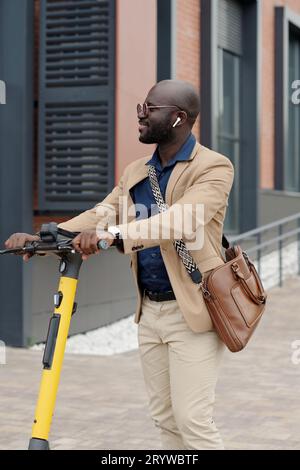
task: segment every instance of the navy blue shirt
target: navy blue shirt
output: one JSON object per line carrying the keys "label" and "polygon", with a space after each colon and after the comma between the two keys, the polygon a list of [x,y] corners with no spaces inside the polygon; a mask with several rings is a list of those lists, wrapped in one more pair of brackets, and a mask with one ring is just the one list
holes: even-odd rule
{"label": "navy blue shirt", "polygon": [[[138,260],[138,273],[139,285],[142,290],[147,289],[156,292],[164,292],[172,290],[172,288],[161,254],[159,245],[155,247],[149,248],[137,252]],[[162,167],[157,148],[150,160],[146,164],[155,166],[158,180],[161,192],[164,199],[167,185],[171,174],[175,166],[178,161],[184,161],[188,160],[194,147],[196,140],[191,133],[187,140],[176,154],[163,169]],[[153,195],[148,177],[138,183],[130,190],[131,196],[135,205],[142,204],[148,209],[146,214],[136,208],[136,218],[139,220],[155,215],[159,212]]]}

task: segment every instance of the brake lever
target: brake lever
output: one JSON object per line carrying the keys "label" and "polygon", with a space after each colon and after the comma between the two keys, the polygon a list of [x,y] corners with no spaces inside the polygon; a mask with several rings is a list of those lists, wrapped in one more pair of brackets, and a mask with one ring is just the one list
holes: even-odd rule
{"label": "brake lever", "polygon": [[42,256],[47,255],[45,254],[53,252],[57,252],[64,253],[62,252],[71,253],[75,253],[75,249],[72,245],[72,240],[65,239],[55,243],[44,243],[39,241],[35,241],[23,247],[13,248],[12,249],[0,250],[0,255],[9,254],[21,255],[28,254]]}
{"label": "brake lever", "polygon": [[11,254],[22,255],[26,254],[43,256],[49,253],[60,255],[63,253],[75,253],[76,251],[72,245],[72,241],[79,232],[71,232],[59,228],[55,222],[51,222],[48,224],[43,224],[39,233],[40,239],[41,240],[30,242],[23,247],[12,248],[10,249],[0,250],[0,255],[7,254]]}
{"label": "brake lever", "polygon": [[12,249],[0,250],[0,255],[9,254],[23,254],[24,252],[23,253],[24,248],[16,248]]}

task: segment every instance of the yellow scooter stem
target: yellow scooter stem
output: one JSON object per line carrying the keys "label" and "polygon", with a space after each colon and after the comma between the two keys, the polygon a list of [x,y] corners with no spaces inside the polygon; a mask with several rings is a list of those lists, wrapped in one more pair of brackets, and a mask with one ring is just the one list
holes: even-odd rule
{"label": "yellow scooter stem", "polygon": [[60,265],[60,271],[62,275],[60,279],[58,293],[54,295],[55,307],[54,313],[50,320],[43,360],[44,369],[41,381],[39,394],[32,431],[32,437],[29,444],[29,450],[49,450],[49,444],[48,440],[52,418],[54,411],[57,393],[64,356],[66,343],[69,331],[71,319],[73,311],[79,271],[82,261],[81,256],[77,253],[70,253],[62,257]]}

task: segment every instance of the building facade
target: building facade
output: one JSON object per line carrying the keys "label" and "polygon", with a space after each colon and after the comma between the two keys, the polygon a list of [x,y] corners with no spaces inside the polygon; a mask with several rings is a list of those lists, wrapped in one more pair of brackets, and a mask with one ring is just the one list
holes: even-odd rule
{"label": "building facade", "polygon": [[[42,222],[66,220],[103,199],[118,181],[126,165],[136,159],[152,153],[153,147],[139,144],[135,104],[144,100],[148,90],[159,80],[173,78],[192,81],[201,96],[201,113],[193,131],[201,143],[228,156],[235,165],[236,175],[225,226],[226,233],[240,233],[300,210],[300,81],[300,0],[67,0],[0,0],[0,78],[6,85],[6,105],[0,105],[0,135],[1,173],[0,234],[3,241],[12,232],[38,230]],[[0,269],[2,308],[0,314],[0,338],[11,345],[25,345],[45,338],[52,299],[58,277],[56,260],[35,260],[25,265],[18,259],[1,259]],[[111,249],[100,258],[92,259],[83,267],[78,295],[79,309],[72,323],[72,332],[85,331],[133,313],[136,295],[129,271],[129,260]]]}

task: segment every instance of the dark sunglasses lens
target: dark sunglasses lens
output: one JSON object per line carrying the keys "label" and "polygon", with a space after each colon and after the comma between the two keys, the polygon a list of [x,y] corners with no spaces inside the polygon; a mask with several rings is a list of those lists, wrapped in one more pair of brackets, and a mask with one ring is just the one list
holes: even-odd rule
{"label": "dark sunglasses lens", "polygon": [[147,116],[148,110],[147,104],[145,103],[142,104],[144,105],[138,104],[137,107],[137,114],[140,115]]}

